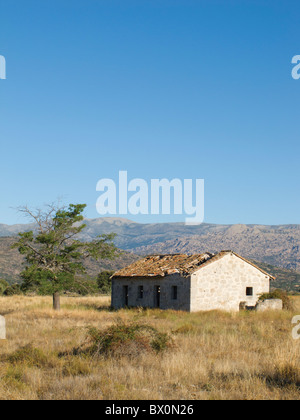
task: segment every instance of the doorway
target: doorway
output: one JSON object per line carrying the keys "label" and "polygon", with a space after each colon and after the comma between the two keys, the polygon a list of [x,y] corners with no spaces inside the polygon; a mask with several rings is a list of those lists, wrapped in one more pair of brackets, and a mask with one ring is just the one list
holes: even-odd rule
{"label": "doorway", "polygon": [[160,286],[155,286],[154,291],[154,307],[156,308],[160,308],[160,304],[161,290]]}
{"label": "doorway", "polygon": [[128,300],[129,294],[129,290],[128,286],[123,286],[123,303],[125,307],[128,307],[128,302],[129,298]]}

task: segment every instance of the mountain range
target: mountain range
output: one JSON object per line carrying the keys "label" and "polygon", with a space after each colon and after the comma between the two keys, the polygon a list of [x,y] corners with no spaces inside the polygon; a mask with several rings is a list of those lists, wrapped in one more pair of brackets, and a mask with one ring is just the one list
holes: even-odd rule
{"label": "mountain range", "polygon": [[[299,283],[298,274],[300,270],[300,225],[245,225],[241,224],[233,225],[202,224],[198,226],[190,226],[183,223],[140,224],[123,218],[108,218],[104,217],[95,219],[85,219],[86,227],[81,235],[81,239],[87,241],[92,240],[99,235],[113,232],[117,234],[115,241],[116,246],[127,252],[111,268],[117,269],[137,258],[136,255],[176,253],[184,253],[189,254],[207,252],[217,253],[221,250],[232,250],[249,259],[284,270],[289,273],[296,272],[294,282]],[[18,233],[34,229],[34,224],[6,225],[0,224],[0,274],[8,270],[12,278],[17,274],[21,260],[16,251],[11,251],[8,245]],[[13,270],[9,268],[10,264],[14,266]]]}

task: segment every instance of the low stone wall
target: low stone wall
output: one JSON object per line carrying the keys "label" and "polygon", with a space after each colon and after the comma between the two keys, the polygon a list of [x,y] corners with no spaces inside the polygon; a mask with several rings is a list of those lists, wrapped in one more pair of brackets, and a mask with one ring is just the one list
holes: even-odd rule
{"label": "low stone wall", "polygon": [[257,303],[256,307],[256,311],[261,312],[269,310],[282,310],[283,308],[283,301],[280,299],[267,299],[263,301]]}

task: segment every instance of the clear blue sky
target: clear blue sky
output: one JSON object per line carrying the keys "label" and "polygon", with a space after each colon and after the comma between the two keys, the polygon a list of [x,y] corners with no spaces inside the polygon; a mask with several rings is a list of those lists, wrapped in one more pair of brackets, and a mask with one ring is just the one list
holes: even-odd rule
{"label": "clear blue sky", "polygon": [[[300,52],[300,1],[252,0],[150,0],[2,0],[0,20],[0,53],[7,59],[7,80],[0,80],[1,176],[0,224],[25,222],[13,208],[26,204],[34,207],[62,196],[66,202],[89,204],[85,216],[97,217],[95,205],[97,199],[96,184],[100,178],[117,178],[118,170],[127,170],[130,178],[204,178],[206,185],[205,221],[216,223],[244,223],[277,224],[300,223],[299,170],[300,139],[299,130],[300,98],[300,81],[291,79],[292,57]],[[135,220],[145,222],[180,220],[173,217],[128,217]]]}

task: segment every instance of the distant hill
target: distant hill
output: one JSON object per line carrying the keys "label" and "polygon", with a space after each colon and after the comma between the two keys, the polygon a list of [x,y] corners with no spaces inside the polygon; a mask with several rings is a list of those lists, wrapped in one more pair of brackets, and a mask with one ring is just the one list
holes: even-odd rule
{"label": "distant hill", "polygon": [[[82,239],[91,240],[100,234],[113,232],[117,234],[115,243],[119,248],[139,254],[160,253],[181,253],[216,252],[222,249],[232,249],[246,257],[284,268],[300,271],[300,225],[281,225],[277,226],[255,225],[226,225],[202,224],[198,226],[188,226],[182,223],[139,224],[126,219],[118,218],[104,218],[86,219],[84,222],[87,226],[82,235]],[[15,236],[20,231],[31,230],[35,225],[14,225],[10,226],[1,224],[0,229],[0,236]]]}
{"label": "distant hill", "polygon": [[275,289],[278,288],[292,292],[290,291],[296,292],[300,292],[300,273],[290,270],[276,267],[269,264],[261,263],[262,262],[253,261],[253,263],[262,269],[270,274],[275,277],[275,281],[271,281],[271,288]]}
{"label": "distant hill", "polygon": [[0,278],[4,279],[11,283],[13,283],[20,280],[19,275],[20,271],[22,270],[23,258],[18,252],[17,250],[11,250],[10,247],[14,243],[14,239],[9,237],[0,238]]}
{"label": "distant hill", "polygon": [[[188,253],[217,252],[230,249],[251,260],[258,261],[275,270],[280,282],[287,285],[299,285],[300,261],[300,225],[282,225],[278,226],[256,225],[224,225],[204,224],[197,226],[188,226],[182,223],[140,224],[121,218],[104,218],[86,219],[85,222],[87,226],[80,237],[85,240],[91,240],[100,234],[113,232],[117,234],[115,243],[119,248],[129,252],[111,265],[112,269],[119,269],[135,258],[134,254],[140,255],[174,253]],[[18,232],[34,229],[34,225],[16,225],[10,226],[1,224],[0,229],[0,277],[15,278],[22,263],[22,259],[17,252],[9,250],[9,244]],[[96,272],[101,265],[91,262],[90,267],[91,272]]]}

